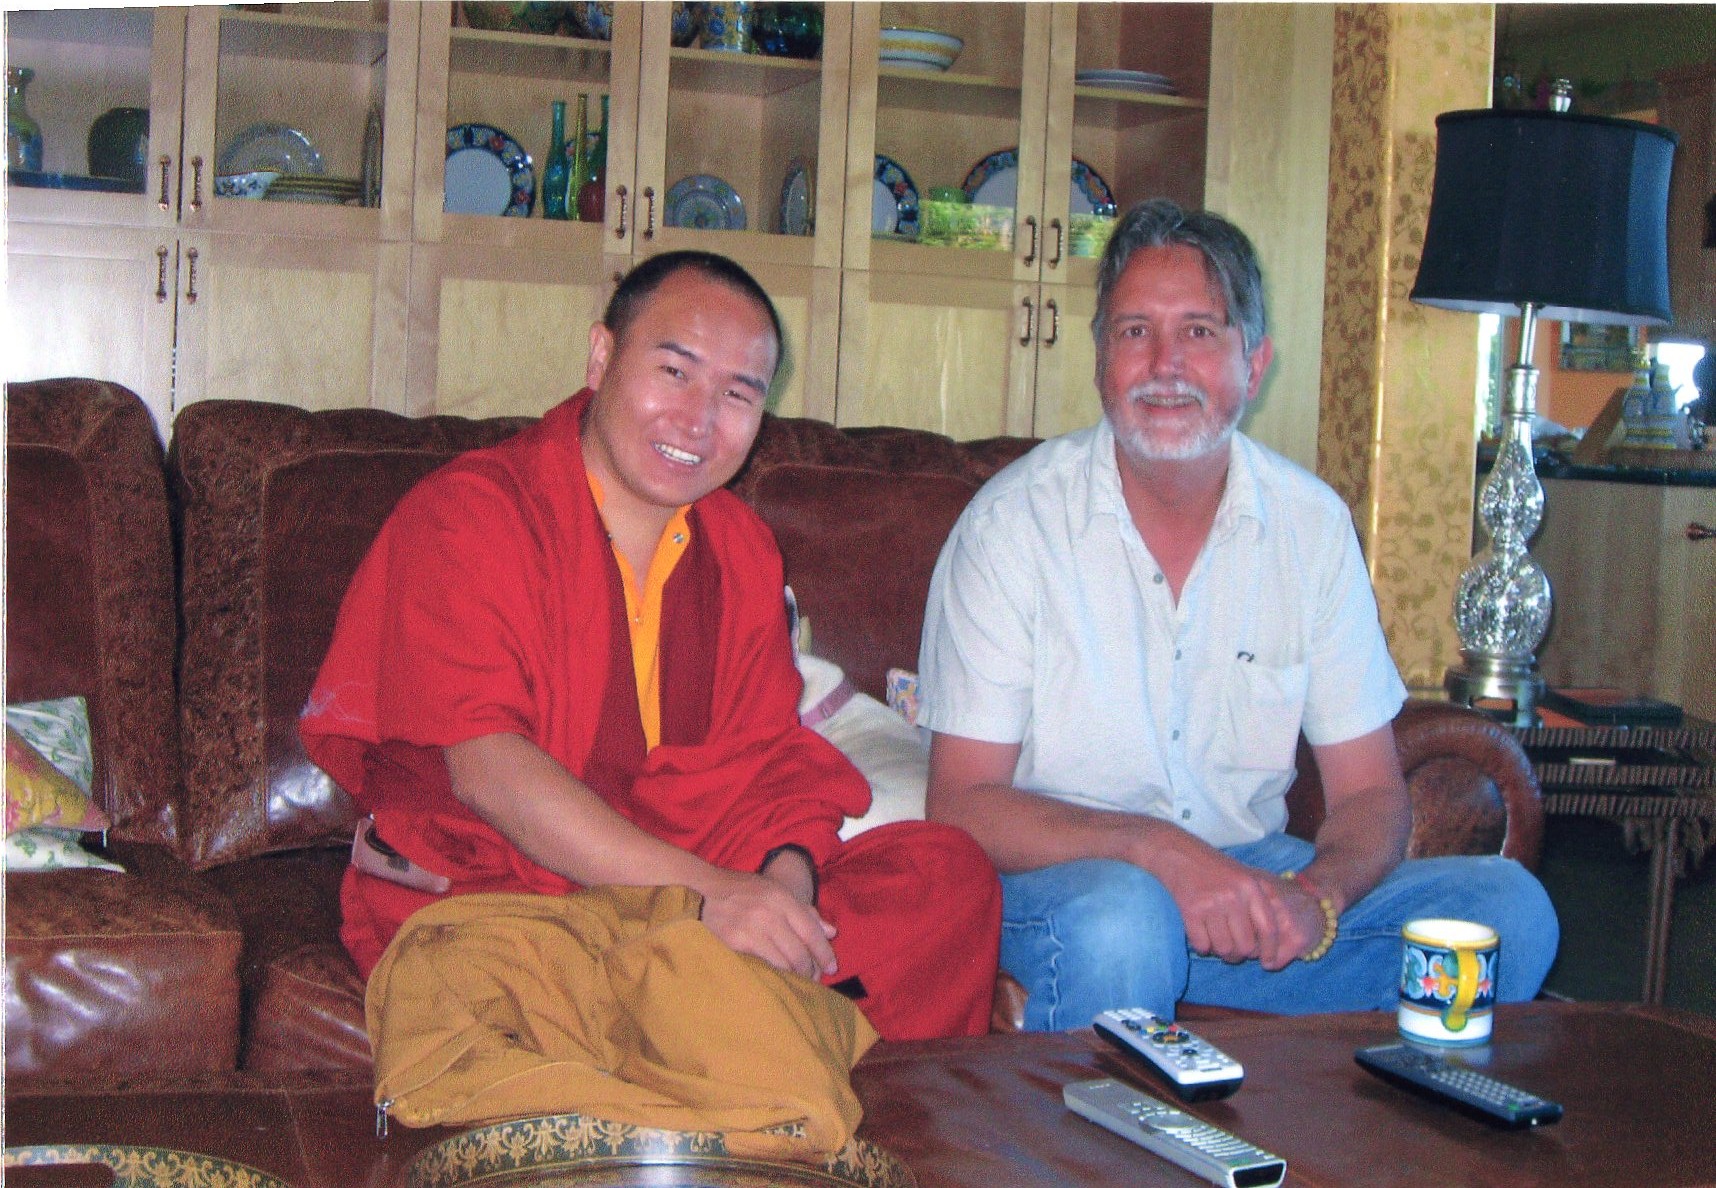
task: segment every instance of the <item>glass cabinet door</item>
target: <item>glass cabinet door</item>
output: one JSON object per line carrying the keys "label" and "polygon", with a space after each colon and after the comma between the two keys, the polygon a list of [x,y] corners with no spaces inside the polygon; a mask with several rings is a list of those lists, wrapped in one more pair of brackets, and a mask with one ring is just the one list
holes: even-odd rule
{"label": "glass cabinet door", "polygon": [[[420,242],[464,243],[626,255],[630,252],[639,48],[643,18],[639,4],[512,4],[432,1],[423,4],[417,96],[415,238]],[[553,145],[555,104],[562,104],[561,145]],[[602,178],[589,186],[598,162]],[[583,117],[582,153],[578,128],[580,111]]]}
{"label": "glass cabinet door", "polygon": [[639,130],[639,253],[694,246],[750,261],[835,267],[839,261],[838,217],[847,98],[845,83],[851,24],[850,6],[815,3],[706,3],[692,6],[695,21],[670,25],[682,6],[646,3]]}
{"label": "glass cabinet door", "polygon": [[857,6],[853,39],[851,129],[849,138],[845,267],[1028,281],[1037,278],[1041,257],[1043,170],[1051,7],[1043,4],[985,3],[888,3]]}
{"label": "glass cabinet door", "polygon": [[5,15],[9,108],[22,108],[34,130],[14,142],[9,120],[7,187],[9,220],[163,227],[176,220],[186,10],[127,8],[8,11]]}
{"label": "glass cabinet door", "polygon": [[185,227],[377,238],[385,194],[393,199],[396,238],[403,234],[417,14],[415,5],[351,2],[267,5],[197,5],[189,10],[186,46],[184,167],[181,175],[180,218]]}

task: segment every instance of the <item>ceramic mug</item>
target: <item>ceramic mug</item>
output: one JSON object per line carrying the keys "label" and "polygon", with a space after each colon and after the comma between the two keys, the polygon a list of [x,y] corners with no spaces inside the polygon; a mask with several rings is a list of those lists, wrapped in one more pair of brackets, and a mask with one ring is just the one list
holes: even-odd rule
{"label": "ceramic mug", "polygon": [[1488,1042],[1492,1029],[1499,960],[1499,937],[1494,929],[1478,923],[1448,919],[1417,919],[1403,925],[1403,960],[1399,992],[1398,1027],[1406,1039],[1443,1045],[1476,1045]]}

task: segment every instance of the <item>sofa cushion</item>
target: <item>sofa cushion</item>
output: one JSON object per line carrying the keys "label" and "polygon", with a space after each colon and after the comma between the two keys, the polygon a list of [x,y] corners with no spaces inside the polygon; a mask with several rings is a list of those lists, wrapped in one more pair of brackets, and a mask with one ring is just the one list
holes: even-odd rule
{"label": "sofa cushion", "polygon": [[182,853],[201,869],[265,852],[315,845],[349,835],[354,820],[347,798],[310,763],[297,736],[296,722],[325,652],[349,578],[395,503],[415,483],[456,454],[498,442],[529,423],[526,419],[409,418],[373,409],[314,411],[258,402],[213,400],[189,406],[177,419],[168,468],[181,515],[182,646],[179,666],[185,801]]}
{"label": "sofa cushion", "polygon": [[126,388],[93,380],[69,379],[8,384],[6,406],[6,703],[13,704],[78,696],[86,700],[94,747],[91,798],[110,815],[117,837],[166,843],[174,841],[180,766],[172,673],[176,631],[171,536],[160,443],[146,406]]}
{"label": "sofa cushion", "polygon": [[74,1082],[83,1088],[145,1077],[166,1078],[232,1070],[237,1062],[239,1008],[238,965],[241,944],[238,923],[228,903],[161,846],[120,844],[114,849],[126,872],[67,870],[6,876],[5,1038],[7,1091],[50,1082]]}
{"label": "sofa cushion", "polygon": [[786,577],[810,626],[811,652],[838,665],[857,688],[879,700],[885,698],[886,671],[891,667],[915,668],[929,579],[943,542],[966,503],[989,476],[1035,443],[1019,437],[960,443],[935,433],[886,427],[843,430],[814,420],[768,417],[750,459],[733,486],[772,528],[783,555]]}
{"label": "sofa cushion", "polygon": [[347,862],[348,848],[269,854],[225,864],[205,872],[205,877],[236,906],[245,938],[241,972],[245,1004],[239,1065],[246,1070],[273,1073],[334,1069],[369,1069],[371,1060],[364,1013],[365,983],[339,940],[339,885]]}

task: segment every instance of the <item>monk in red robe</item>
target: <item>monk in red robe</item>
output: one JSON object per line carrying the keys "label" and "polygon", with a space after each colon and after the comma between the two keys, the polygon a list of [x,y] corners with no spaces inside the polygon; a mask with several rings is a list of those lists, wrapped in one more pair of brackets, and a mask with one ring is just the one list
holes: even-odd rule
{"label": "monk in red robe", "polygon": [[753,446],[780,351],[780,321],[763,289],[736,263],[705,253],[673,253],[649,259],[626,277],[591,336],[586,388],[509,442],[460,457],[413,489],[395,509],[354,577],[300,727],[308,752],[372,818],[389,878],[348,867],[342,889],[343,940],[366,977],[407,915],[443,894],[503,891],[561,894],[594,885],[686,885],[703,896],[702,921],[729,947],[849,992],[884,1039],[982,1033],[988,1026],[998,945],[999,888],[991,863],[964,832],[929,822],[898,822],[840,841],[842,818],[864,813],[870,791],[841,753],[797,720],[801,684],[788,641],[781,558],[767,528],[726,486]]}

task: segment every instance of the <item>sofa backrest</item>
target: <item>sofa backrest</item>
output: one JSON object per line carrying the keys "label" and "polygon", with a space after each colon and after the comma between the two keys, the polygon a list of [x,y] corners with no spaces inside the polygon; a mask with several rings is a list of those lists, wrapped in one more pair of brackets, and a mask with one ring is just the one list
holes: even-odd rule
{"label": "sofa backrest", "polygon": [[326,651],[347,583],[397,500],[420,479],[461,452],[496,443],[530,423],[527,418],[414,418],[368,409],[317,411],[250,401],[208,401],[190,406],[178,415],[167,466],[180,519],[182,636],[179,675],[185,806],[181,851],[198,868],[349,837],[355,818],[350,801],[307,759],[295,726]]}
{"label": "sofa backrest", "polygon": [[111,815],[117,837],[170,844],[175,838],[179,755],[171,673],[176,635],[171,532],[160,445],[152,419],[139,398],[119,385],[84,379],[59,379],[6,385],[6,697],[8,704],[80,696],[88,702],[94,762],[93,798]]}
{"label": "sofa backrest", "polygon": [[840,666],[856,687],[881,700],[885,695],[885,673],[891,666],[915,670],[929,580],[942,545],[969,499],[989,476],[1035,443],[1024,438],[1001,438],[965,443],[924,431],[894,428],[841,430],[819,420],[767,418],[749,461],[732,486],[772,528],[783,555],[786,580],[810,626],[811,652]]}

